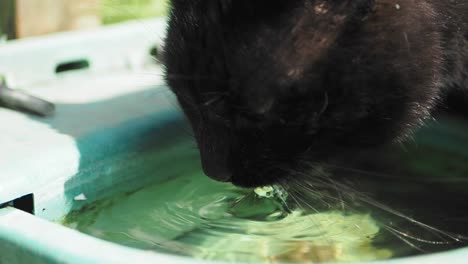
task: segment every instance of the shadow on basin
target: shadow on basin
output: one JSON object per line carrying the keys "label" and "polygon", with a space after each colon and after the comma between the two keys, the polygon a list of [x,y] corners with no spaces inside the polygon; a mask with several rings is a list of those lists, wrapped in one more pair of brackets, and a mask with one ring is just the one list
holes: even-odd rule
{"label": "shadow on basin", "polygon": [[[79,167],[78,172],[65,183],[65,192],[66,198],[72,209],[76,209],[90,202],[121,192],[132,191],[153,182],[185,173],[187,169],[194,165],[184,166],[183,161],[198,162],[198,157],[195,145],[192,140],[190,129],[166,90],[161,86],[104,100],[83,104],[57,104],[55,117],[47,119],[30,117],[40,122],[45,123],[59,132],[71,136],[76,139],[76,145],[80,154]],[[75,201],[75,197],[83,193],[88,201]]]}

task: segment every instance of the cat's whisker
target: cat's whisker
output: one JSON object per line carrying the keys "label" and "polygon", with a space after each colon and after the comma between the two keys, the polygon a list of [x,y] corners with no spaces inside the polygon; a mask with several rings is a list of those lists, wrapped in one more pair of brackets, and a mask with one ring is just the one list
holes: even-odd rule
{"label": "cat's whisker", "polygon": [[[370,196],[358,191],[349,185],[333,180],[330,174],[326,173],[322,170],[317,168],[317,164],[308,161],[302,163],[304,170],[298,170],[288,169],[289,173],[302,176],[300,180],[290,176],[290,189],[296,189],[297,192],[305,192],[312,197],[326,204],[325,198],[337,202],[341,203],[341,208],[343,211],[346,207],[345,199],[357,200],[398,217],[428,232],[439,239],[437,240],[428,240],[397,229],[387,224],[383,225],[385,229],[409,245],[415,248],[420,248],[412,242],[410,240],[420,243],[436,245],[441,245],[464,242],[468,241],[468,237],[450,233],[423,223],[371,198]],[[337,198],[323,192],[320,192],[318,188],[328,189],[332,189],[339,194]],[[369,175],[373,173],[365,171],[349,168],[352,172],[363,173]],[[294,197],[297,203],[304,202],[297,193]],[[304,203],[312,208],[309,201]],[[392,175],[382,174],[386,177],[392,177]],[[311,173],[307,173],[303,171],[310,171]],[[348,168],[339,167],[345,170]],[[333,165],[328,167],[333,169]],[[288,192],[293,193],[293,191]]]}
{"label": "cat's whisker", "polygon": [[440,245],[446,245],[452,243],[449,241],[440,241],[428,240],[417,237],[414,236],[408,233],[404,232],[390,226],[390,225],[386,225],[384,226],[388,231],[392,230],[390,231],[397,233],[402,236],[408,239],[427,244]]}
{"label": "cat's whisker", "polygon": [[[307,209],[311,209],[317,213],[320,213],[320,211],[313,207],[312,204],[309,203],[293,193],[288,191],[288,197],[290,197],[298,208],[305,212],[309,210],[305,210]],[[313,221],[311,221],[311,225],[307,228],[315,228],[317,225],[318,224]],[[283,189],[287,190],[290,187],[288,183],[287,186],[281,185]],[[312,216],[310,215],[306,215],[306,217],[312,220],[313,220]],[[291,212],[292,212],[291,208],[288,207],[287,209]],[[305,204],[308,208],[306,208],[301,204]]]}
{"label": "cat's whisker", "polygon": [[427,253],[427,252],[420,247],[417,246],[417,245],[406,238],[398,233],[393,231],[394,230],[385,228],[387,231],[412,248],[420,252]]}
{"label": "cat's whisker", "polygon": [[184,80],[197,81],[201,81],[205,80],[226,83],[229,81],[227,80],[225,80],[213,77],[213,76],[194,75],[176,74],[162,74],[162,76],[166,78],[168,80],[172,79],[173,80]]}

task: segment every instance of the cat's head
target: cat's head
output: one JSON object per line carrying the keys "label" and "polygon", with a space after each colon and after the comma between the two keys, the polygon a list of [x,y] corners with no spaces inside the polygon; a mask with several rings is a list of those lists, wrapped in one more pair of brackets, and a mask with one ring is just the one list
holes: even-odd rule
{"label": "cat's head", "polygon": [[215,179],[243,186],[256,186],[269,184],[287,178],[289,172],[301,169],[296,165],[301,161],[322,162],[349,149],[367,148],[401,139],[416,125],[428,116],[437,92],[440,51],[438,45],[439,38],[429,8],[421,10],[422,5],[408,4],[399,8],[388,1],[375,2],[370,0],[324,0],[320,1],[302,0],[283,1],[211,0],[173,0],[171,14],[163,58],[168,84],[177,97],[184,112],[192,125],[201,155],[203,168],[206,174]]}

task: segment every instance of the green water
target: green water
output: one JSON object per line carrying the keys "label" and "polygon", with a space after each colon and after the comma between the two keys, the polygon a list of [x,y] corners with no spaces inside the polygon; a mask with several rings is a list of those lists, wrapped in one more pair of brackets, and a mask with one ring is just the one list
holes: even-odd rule
{"label": "green water", "polygon": [[173,178],[134,192],[120,195],[94,203],[68,216],[65,224],[91,235],[132,247],[161,251],[207,259],[243,261],[294,260],[312,260],[316,261],[335,260],[347,261],[354,260],[370,260],[387,258],[392,255],[391,251],[384,248],[377,248],[372,245],[372,238],[379,232],[379,228],[368,214],[344,214],[338,211],[333,211],[310,214],[296,208],[289,212],[282,201],[274,198],[262,198],[250,190],[239,189],[231,185],[214,182],[200,173]]}
{"label": "green water", "polygon": [[[456,122],[448,122],[442,125],[423,130],[414,142],[400,149],[386,152],[379,164],[379,174],[347,170],[334,172],[345,176],[349,180],[336,182],[336,188],[313,191],[309,188],[284,190],[279,187],[274,195],[258,195],[253,190],[241,189],[225,183],[214,182],[202,174],[196,155],[183,155],[171,166],[184,166],[193,172],[174,176],[137,190],[94,202],[68,215],[62,222],[67,226],[97,237],[135,248],[212,260],[277,263],[282,262],[342,262],[375,260],[437,252],[465,246],[462,236],[468,234],[468,191],[468,128]],[[352,185],[340,185],[351,179],[355,180]],[[192,144],[187,139],[187,146]]]}

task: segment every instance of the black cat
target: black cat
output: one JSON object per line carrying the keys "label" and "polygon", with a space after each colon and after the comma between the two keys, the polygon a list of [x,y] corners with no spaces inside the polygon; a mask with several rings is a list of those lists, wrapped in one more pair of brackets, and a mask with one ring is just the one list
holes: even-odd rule
{"label": "black cat", "polygon": [[242,186],[256,186],[270,184],[280,180],[288,180],[291,171],[301,171],[301,161],[326,162],[333,159],[345,160],[358,151],[404,140],[419,126],[448,98],[459,106],[465,102],[461,96],[468,90],[468,0],[263,0],[173,0],[163,60],[166,68],[166,78],[193,128],[199,147],[205,173],[212,178]]}

